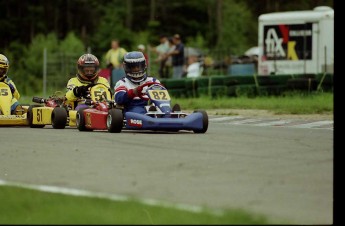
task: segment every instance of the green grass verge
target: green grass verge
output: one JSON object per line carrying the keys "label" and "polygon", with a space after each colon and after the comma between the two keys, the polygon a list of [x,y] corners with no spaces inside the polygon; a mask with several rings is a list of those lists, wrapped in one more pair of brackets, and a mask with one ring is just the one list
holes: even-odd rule
{"label": "green grass verge", "polygon": [[312,94],[298,93],[288,93],[281,96],[259,96],[251,98],[245,96],[235,97],[226,97],[210,98],[206,96],[195,98],[172,98],[172,104],[179,103],[182,109],[252,109],[269,110],[276,114],[324,114],[333,113],[334,102],[333,99],[333,93],[316,93]]}
{"label": "green grass verge", "polygon": [[[316,114],[333,113],[333,109],[334,101],[332,92],[318,92],[312,93],[292,92],[277,96],[263,96],[249,97],[245,96],[233,97],[221,97],[211,98],[207,96],[203,96],[196,98],[176,98],[172,97],[172,105],[178,102],[183,110],[187,110],[202,109],[206,110],[211,109],[253,109],[268,110],[273,112],[276,114]],[[28,96],[21,96],[20,102],[24,104],[32,104],[32,97]]]}
{"label": "green grass verge", "polygon": [[75,196],[53,193],[43,192],[31,189],[22,188],[14,186],[0,186],[0,224],[100,224],[160,224],[198,224],[252,224],[256,225],[269,223],[266,217],[262,215],[253,214],[239,209],[229,210],[225,210],[223,214],[218,215],[205,208],[202,212],[195,212],[180,210],[176,208],[148,205],[142,203],[135,199],[127,201],[114,201],[102,198],[98,198]]}

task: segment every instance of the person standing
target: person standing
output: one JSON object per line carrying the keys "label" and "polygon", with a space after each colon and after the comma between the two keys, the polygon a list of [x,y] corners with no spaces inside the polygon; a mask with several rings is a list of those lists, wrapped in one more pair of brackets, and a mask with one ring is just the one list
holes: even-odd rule
{"label": "person standing", "polygon": [[158,54],[158,55],[157,59],[155,59],[154,63],[159,63],[159,71],[158,69],[159,77],[162,78],[168,78],[169,76],[169,71],[166,63],[167,63],[168,58],[165,58],[165,53],[166,55],[170,48],[168,38],[166,35],[162,34],[159,39],[160,43],[160,44],[153,48],[153,51]]}
{"label": "person standing", "polygon": [[175,34],[173,37],[173,42],[175,45],[175,49],[167,54],[166,53],[166,57],[167,59],[170,55],[172,58],[173,78],[178,79],[182,78],[182,76],[184,72],[183,68],[184,64],[184,45],[181,40],[181,38],[179,34]]}
{"label": "person standing", "polygon": [[126,52],[127,54],[127,52],[124,48],[120,47],[120,43],[119,40],[115,39],[114,38],[111,42],[111,49],[108,50],[105,56],[106,62],[107,67],[116,68],[122,68],[123,57]]}
{"label": "person standing", "polygon": [[148,54],[147,55],[145,48],[146,50],[145,45],[141,44],[140,44],[137,46],[138,50],[138,51],[142,52],[146,60],[147,66],[149,65],[149,61]]}
{"label": "person standing", "polygon": [[111,49],[108,50],[105,56],[106,63],[107,67],[111,70],[111,74],[110,81],[112,87],[121,77],[125,76],[125,74],[123,70],[123,58],[124,56],[127,52],[127,50],[121,47],[120,48],[120,43],[118,39],[113,39],[111,42]]}

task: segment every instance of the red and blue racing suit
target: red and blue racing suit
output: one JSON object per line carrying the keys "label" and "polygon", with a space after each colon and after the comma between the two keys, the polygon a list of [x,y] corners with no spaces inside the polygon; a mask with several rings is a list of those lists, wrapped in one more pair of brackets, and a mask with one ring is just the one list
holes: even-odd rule
{"label": "red and blue racing suit", "polygon": [[[148,104],[148,100],[144,100],[137,96],[133,98],[129,97],[127,92],[131,89],[133,89],[148,82],[155,82],[159,83],[161,82],[157,79],[152,77],[148,77],[138,85],[135,84],[131,82],[131,81],[124,77],[117,82],[115,86],[115,92],[114,97],[116,104],[122,105],[124,108],[124,112],[131,111],[129,112],[134,112],[142,114],[146,114],[145,106],[149,105]],[[146,94],[142,96],[145,98],[148,98]]]}

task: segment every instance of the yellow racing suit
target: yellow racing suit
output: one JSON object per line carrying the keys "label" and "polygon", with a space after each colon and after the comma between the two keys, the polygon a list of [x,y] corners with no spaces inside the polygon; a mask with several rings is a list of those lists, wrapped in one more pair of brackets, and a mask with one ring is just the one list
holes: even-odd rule
{"label": "yellow racing suit", "polygon": [[73,92],[74,87],[79,86],[86,86],[92,84],[100,83],[105,85],[106,87],[110,88],[110,85],[107,79],[103,77],[99,77],[94,81],[92,83],[90,82],[84,82],[79,80],[78,77],[74,77],[69,80],[67,84],[67,91],[65,95],[66,97],[66,104],[71,108],[69,109],[74,110],[76,106],[77,108],[78,103],[78,99],[81,99],[77,97],[76,97]]}
{"label": "yellow racing suit", "polygon": [[20,94],[15,85],[15,84],[9,77],[5,76],[3,80],[0,81],[1,82],[3,82],[12,86],[13,88],[14,86],[14,90],[15,90],[12,95],[11,110],[11,114],[14,114],[14,112],[16,108],[19,104],[18,100],[20,99]]}

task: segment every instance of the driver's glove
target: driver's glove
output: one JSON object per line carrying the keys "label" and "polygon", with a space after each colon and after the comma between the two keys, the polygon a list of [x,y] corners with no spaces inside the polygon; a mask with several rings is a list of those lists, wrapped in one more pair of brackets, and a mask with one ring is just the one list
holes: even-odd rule
{"label": "driver's glove", "polygon": [[132,99],[137,96],[139,96],[142,92],[143,88],[147,85],[143,84],[133,89],[131,89],[127,91],[128,97]]}
{"label": "driver's glove", "polygon": [[77,86],[73,88],[73,92],[76,97],[86,97],[88,93],[89,87],[90,86]]}

